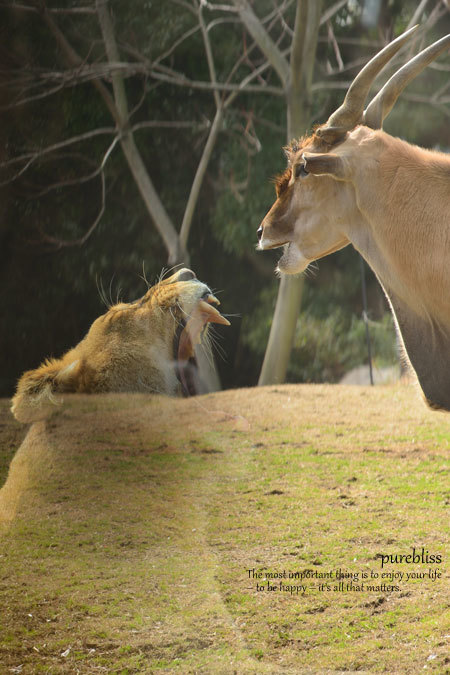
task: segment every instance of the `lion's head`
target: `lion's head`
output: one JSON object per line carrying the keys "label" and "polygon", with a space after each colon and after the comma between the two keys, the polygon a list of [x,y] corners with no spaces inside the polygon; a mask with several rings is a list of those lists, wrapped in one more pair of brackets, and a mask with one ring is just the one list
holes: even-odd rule
{"label": "lion's head", "polygon": [[188,269],[183,269],[153,286],[141,299],[131,303],[122,303],[112,306],[106,313],[95,320],[85,338],[61,358],[48,360],[36,369],[25,373],[18,382],[17,391],[12,402],[12,412],[19,421],[30,422],[47,416],[56,400],[54,394],[72,392],[83,393],[106,392],[151,392],[172,395],[193,393],[193,371],[195,367],[194,346],[200,342],[209,322],[230,325],[214,306],[220,304],[206,285],[197,280],[194,273]]}

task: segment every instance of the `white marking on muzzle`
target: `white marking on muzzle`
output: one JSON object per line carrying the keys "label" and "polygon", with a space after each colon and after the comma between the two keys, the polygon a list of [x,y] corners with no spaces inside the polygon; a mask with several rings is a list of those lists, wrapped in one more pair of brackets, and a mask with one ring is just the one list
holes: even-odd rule
{"label": "white marking on muzzle", "polygon": [[257,246],[257,250],[261,250],[274,249],[282,246],[286,243],[284,242],[281,243],[271,239],[268,239],[263,236],[259,241]]}

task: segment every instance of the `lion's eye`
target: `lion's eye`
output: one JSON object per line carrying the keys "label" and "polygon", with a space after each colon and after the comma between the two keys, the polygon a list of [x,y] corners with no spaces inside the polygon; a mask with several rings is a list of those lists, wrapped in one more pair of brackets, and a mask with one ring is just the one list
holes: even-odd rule
{"label": "lion's eye", "polygon": [[309,172],[306,170],[304,164],[297,164],[295,168],[295,176],[296,178],[300,177],[304,177],[308,175]]}

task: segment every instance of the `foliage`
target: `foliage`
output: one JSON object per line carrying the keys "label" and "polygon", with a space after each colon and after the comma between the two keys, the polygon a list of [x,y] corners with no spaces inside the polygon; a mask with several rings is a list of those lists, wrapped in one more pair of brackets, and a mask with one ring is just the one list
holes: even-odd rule
{"label": "foliage", "polygon": [[[338,382],[349,369],[368,362],[368,352],[365,323],[360,312],[349,312],[346,306],[345,297],[333,297],[333,292],[327,292],[327,288],[316,288],[312,291],[308,284],[302,311],[298,319],[293,351],[288,373],[288,382]],[[245,340],[252,351],[263,356],[269,333],[275,300],[275,288],[266,288],[260,294],[257,307],[253,313],[245,319]],[[369,319],[369,329],[372,357],[377,366],[393,365],[398,358],[393,320],[390,313],[384,309],[377,319]],[[333,287],[342,293],[346,282],[335,279]],[[341,275],[331,268],[328,272],[337,278]],[[353,279],[359,282],[358,271],[355,269]],[[354,259],[358,262],[355,254]]]}
{"label": "foliage", "polygon": [[[334,313],[323,319],[318,319],[306,312],[300,314],[299,328],[295,341],[290,377],[290,381],[298,381],[300,376],[307,382],[337,382],[346,371],[368,361],[365,322],[355,315],[348,317],[341,308],[336,308]],[[379,365],[392,364],[396,359],[394,329],[391,315],[386,313],[380,322],[370,322],[369,329],[373,352]]]}
{"label": "foliage", "polygon": [[[104,133],[40,158],[13,182],[7,182],[13,175],[2,170],[0,194],[0,310],[6,327],[0,337],[0,350],[8,356],[0,377],[0,393],[9,394],[22,371],[76,343],[103,306],[97,286],[104,286],[107,295],[131,300],[143,293],[142,268],[151,282],[166,263],[166,252],[147,212],[118,145],[112,151],[105,169],[106,209],[96,229],[83,246],[57,248],[45,241],[43,234],[69,241],[83,236],[98,215],[101,204],[100,176],[78,182],[98,168],[113,137]],[[273,272],[274,256],[254,254],[256,228],[274,198],[270,178],[285,168],[282,147],[287,140],[284,97],[243,91],[225,112],[223,123],[200,194],[190,240],[191,264],[198,276],[220,291],[224,312],[235,316],[221,343],[227,360],[218,362],[224,386],[256,384],[272,315],[277,282]],[[0,93],[0,162],[99,128],[114,127],[115,122],[90,81],[63,87],[56,76],[64,72],[64,56],[39,12],[25,11],[11,1],[0,8],[3,66]],[[136,142],[162,202],[179,231],[188,196],[215,111],[213,92],[166,83],[138,73],[127,76],[125,82],[133,124],[160,121],[174,126],[142,128],[135,132]],[[320,263],[320,272],[308,278],[289,379],[308,381],[335,378],[365,355],[360,324],[361,308],[358,261],[349,250]],[[121,58],[131,63],[137,56],[152,63],[172,49],[164,64],[196,81],[209,81],[208,66],[200,30],[180,39],[197,24],[195,16],[183,3],[143,0],[129,4],[111,0],[110,5]],[[344,5],[330,21],[345,64],[369,58],[379,37],[403,29],[417,7],[416,2],[383,2],[376,29],[362,26],[362,3],[355,0]],[[237,57],[243,57],[235,73],[235,82],[264,62],[234,14],[204,7],[205,22],[215,22],[210,31],[218,81],[225,81]],[[439,108],[400,101],[386,125],[388,131],[425,145],[450,146],[447,118]],[[88,63],[105,62],[101,33],[95,14],[56,14],[59,28]],[[350,79],[349,72],[340,73],[326,24],[321,28],[315,75],[316,81]],[[282,22],[274,14],[265,26],[283,50],[289,45],[296,4],[290,4]],[[319,122],[342,98],[342,89],[325,89],[315,92],[313,117]],[[21,96],[20,86],[33,82],[33,93],[42,93],[49,71],[56,82],[54,94],[11,109],[12,102]],[[446,71],[431,69],[415,85],[415,92],[426,99],[445,85]],[[373,275],[369,275],[369,309],[379,323],[387,309]],[[252,4],[260,18],[273,9],[273,3],[266,0]],[[444,33],[449,20],[445,17],[429,37]],[[267,85],[279,85],[271,69],[264,73]],[[72,2],[61,2],[59,9],[72,8]],[[375,348],[387,359],[388,347]],[[102,83],[111,91],[109,76]],[[326,0],[324,11],[336,3]]]}

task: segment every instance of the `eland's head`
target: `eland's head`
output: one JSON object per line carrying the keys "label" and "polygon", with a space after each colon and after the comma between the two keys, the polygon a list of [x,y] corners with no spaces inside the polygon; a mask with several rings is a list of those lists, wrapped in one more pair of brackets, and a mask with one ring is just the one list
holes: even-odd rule
{"label": "eland's head", "polygon": [[367,95],[376,76],[410,38],[418,26],[407,31],[389,44],[367,63],[352,83],[341,106],[333,113],[325,124],[317,128],[312,135],[291,143],[286,149],[288,165],[284,173],[276,179],[277,199],[258,228],[259,250],[285,247],[278,266],[279,271],[290,274],[302,272],[310,263],[335,251],[352,242],[360,249],[357,230],[370,216],[360,197],[365,186],[374,188],[375,195],[367,209],[377,209],[386,189],[384,181],[382,159],[390,136],[380,131],[384,119],[389,113],[402,90],[433,60],[450,46],[450,35],[446,36],[418,54],[395,73],[364,110]]}

